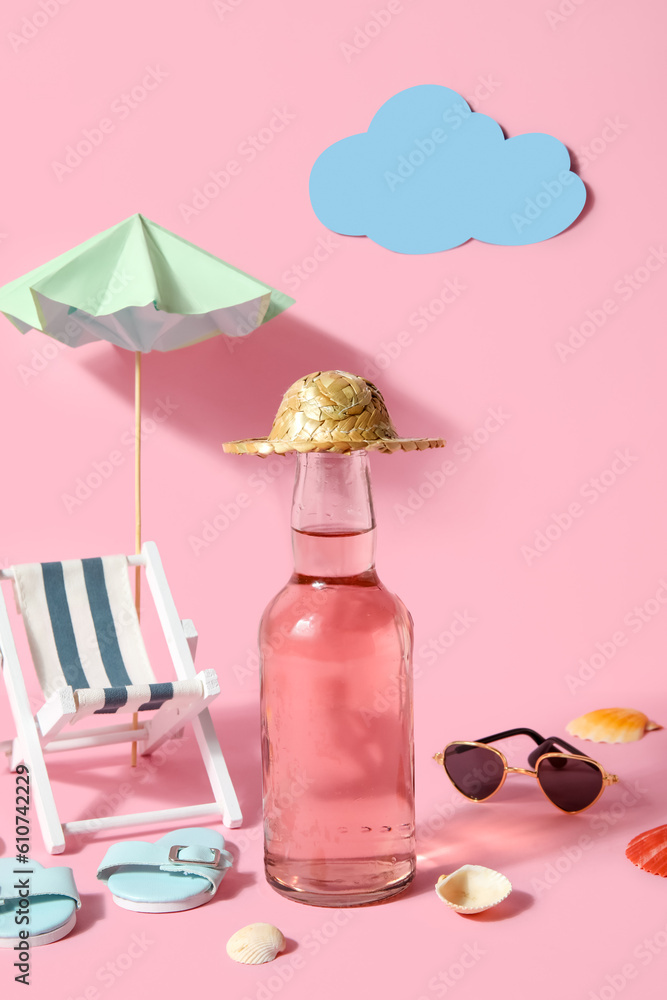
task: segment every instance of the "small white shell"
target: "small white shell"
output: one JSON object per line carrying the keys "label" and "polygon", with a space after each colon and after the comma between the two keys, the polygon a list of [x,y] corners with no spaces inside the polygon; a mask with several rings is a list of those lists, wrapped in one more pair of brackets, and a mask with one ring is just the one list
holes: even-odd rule
{"label": "small white shell", "polygon": [[245,964],[262,964],[274,960],[279,952],[284,950],[286,943],[284,936],[278,928],[268,923],[253,923],[242,928],[233,934],[227,943],[226,950],[230,958],[237,962]]}
{"label": "small white shell", "polygon": [[440,899],[456,912],[467,915],[479,913],[502,902],[512,891],[512,885],[504,875],[486,867],[475,865],[465,865],[448,875],[441,875],[436,884],[435,890]]}

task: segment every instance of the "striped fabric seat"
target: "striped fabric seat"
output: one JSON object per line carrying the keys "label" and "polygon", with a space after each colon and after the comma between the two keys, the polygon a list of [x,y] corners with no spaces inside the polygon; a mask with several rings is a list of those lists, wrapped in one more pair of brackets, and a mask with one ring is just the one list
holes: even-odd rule
{"label": "striped fabric seat", "polygon": [[196,679],[157,684],[147,655],[129,582],[126,556],[119,556],[13,566],[16,604],[23,617],[35,667],[45,698],[66,685],[73,688],[80,713],[111,714],[121,711],[133,712],[158,709],[165,704],[188,704],[201,696],[202,684]]}

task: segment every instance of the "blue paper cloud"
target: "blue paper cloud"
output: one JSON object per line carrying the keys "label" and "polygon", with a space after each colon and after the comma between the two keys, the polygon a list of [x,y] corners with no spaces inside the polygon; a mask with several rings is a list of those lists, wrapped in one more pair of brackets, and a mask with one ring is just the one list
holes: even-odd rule
{"label": "blue paper cloud", "polygon": [[386,102],[375,115],[367,132],[344,138],[326,149],[315,162],[310,177],[310,199],[316,215],[327,228],[344,235],[366,235],[381,246],[397,252],[417,254],[448,250],[472,238],[498,245],[527,245],[547,239],[567,228],[580,214],[586,199],[585,185],[571,170],[568,149],[554,137],[540,133],[523,134],[506,140],[499,125],[490,117],[472,111],[464,98],[451,89],[436,85],[421,85],[402,91]]}

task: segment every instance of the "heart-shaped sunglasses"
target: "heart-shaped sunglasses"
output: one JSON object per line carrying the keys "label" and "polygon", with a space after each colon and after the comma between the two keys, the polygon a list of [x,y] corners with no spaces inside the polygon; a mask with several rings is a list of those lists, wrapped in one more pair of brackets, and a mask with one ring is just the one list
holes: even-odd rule
{"label": "heart-shaped sunglasses", "polygon": [[[492,796],[502,787],[508,773],[527,774],[535,777],[547,798],[558,808],[567,813],[576,813],[588,808],[596,802],[606,786],[619,780],[617,776],[609,773],[596,761],[578,753],[577,749],[558,737],[544,738],[532,729],[517,728],[473,741],[455,741],[448,744],[442,752],[434,755],[434,759],[443,765],[446,773],[457,789],[471,801],[484,801]],[[527,757],[531,769],[510,767],[504,755],[496,748],[487,745],[517,735],[527,735],[538,745]]]}

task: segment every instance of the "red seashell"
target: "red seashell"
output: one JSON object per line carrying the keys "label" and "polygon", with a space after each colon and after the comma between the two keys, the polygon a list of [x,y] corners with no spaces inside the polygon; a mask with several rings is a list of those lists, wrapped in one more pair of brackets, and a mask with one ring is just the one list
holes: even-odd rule
{"label": "red seashell", "polygon": [[627,858],[640,868],[652,874],[667,877],[667,825],[663,825],[639,834],[630,841],[625,852]]}

